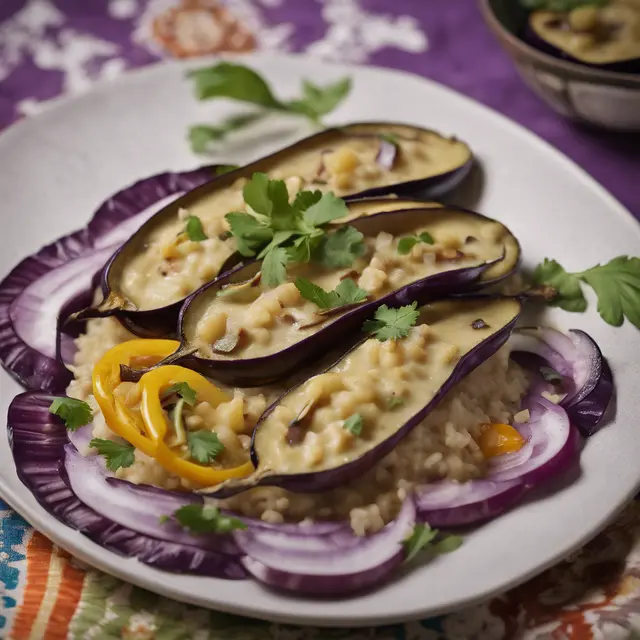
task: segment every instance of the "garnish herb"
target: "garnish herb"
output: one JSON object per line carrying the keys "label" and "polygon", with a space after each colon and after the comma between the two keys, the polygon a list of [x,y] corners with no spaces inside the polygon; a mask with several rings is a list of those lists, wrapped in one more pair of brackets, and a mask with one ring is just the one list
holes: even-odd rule
{"label": "garnish herb", "polygon": [[223,515],[217,507],[210,505],[189,504],[182,507],[173,514],[174,519],[181,525],[196,534],[215,533],[224,534],[239,529],[247,529],[247,525],[241,520],[235,517]]}
{"label": "garnish herb", "polygon": [[237,170],[240,166],[235,164],[230,164],[226,165],[220,165],[214,168],[214,172],[216,176],[220,176],[233,171]]}
{"label": "garnish herb", "polygon": [[335,289],[331,291],[327,291],[305,278],[299,277],[295,280],[295,285],[302,297],[312,302],[322,309],[331,309],[362,302],[367,299],[368,292],[358,287],[354,280],[347,278],[341,281]]}
{"label": "garnish herb", "polygon": [[535,285],[549,285],[555,290],[555,294],[548,303],[568,311],[583,312],[588,306],[582,290],[581,283],[589,285],[594,291],[598,298],[597,310],[604,321],[613,326],[621,326],[625,318],[640,329],[640,258],[624,256],[620,256],[603,265],[599,264],[585,271],[572,273],[568,272],[555,260],[545,259],[535,270],[533,277]]}
{"label": "garnish herb", "polygon": [[381,133],[377,136],[382,140],[388,142],[393,145],[397,147],[399,144],[399,138],[396,134],[390,133]]}
{"label": "garnish herb", "polygon": [[258,111],[233,116],[217,126],[197,125],[190,128],[189,137],[194,153],[204,153],[211,142],[219,141],[232,131],[238,130],[265,116],[270,110],[305,117],[317,124],[321,124],[321,118],[335,109],[349,94],[351,87],[351,79],[346,77],[334,83],[321,87],[307,80],[302,82],[302,95],[296,100],[284,101],[277,98],[264,78],[252,69],[243,65],[224,62],[213,66],[191,71],[187,76],[194,80],[196,97],[201,101],[219,98],[225,98],[247,103],[259,107]]}
{"label": "garnish herb", "polygon": [[393,394],[388,400],[387,405],[390,410],[397,408],[405,404],[405,399],[400,396]]}
{"label": "garnish herb", "polygon": [[187,235],[189,240],[196,242],[200,242],[205,240],[209,237],[205,233],[203,229],[202,223],[199,217],[190,215],[186,220],[185,229]]}
{"label": "garnish herb", "polygon": [[262,280],[267,287],[273,287],[284,282],[286,275],[286,264],[294,262],[307,262],[313,260],[331,267],[350,266],[355,258],[365,251],[362,234],[351,227],[341,227],[337,232],[327,235],[322,226],[349,213],[346,203],[332,193],[322,193],[318,191],[300,191],[291,205],[285,183],[280,180],[270,180],[265,173],[255,173],[243,188],[243,198],[253,213],[233,212],[226,215],[232,234],[236,239],[239,252],[248,257],[256,256],[264,261],[262,268]]}
{"label": "garnish herb", "polygon": [[225,449],[224,445],[219,439],[216,433],[209,431],[203,430],[201,431],[191,432],[187,434],[190,456],[200,464],[207,464],[213,461]]}
{"label": "garnish herb", "polygon": [[417,235],[404,237],[399,240],[397,250],[402,255],[406,255],[411,252],[414,246],[419,243],[423,243],[433,245],[434,241],[433,237],[427,232],[423,232]]}
{"label": "garnish herb", "polygon": [[129,467],[134,463],[135,459],[134,453],[135,449],[130,443],[121,443],[109,440],[97,438],[94,438],[90,441],[89,446],[97,449],[98,453],[106,458],[106,465],[109,470],[114,471],[122,467],[124,468]]}
{"label": "garnish herb", "polygon": [[188,405],[193,406],[196,404],[196,391],[186,382],[176,382],[165,390],[165,397],[175,394],[179,395]]}
{"label": "garnish herb", "polygon": [[563,382],[563,376],[550,367],[546,366],[540,366],[540,372],[544,380],[554,385],[557,385]]}
{"label": "garnish herb", "polygon": [[348,431],[355,436],[359,436],[362,432],[363,420],[362,416],[359,413],[353,414],[346,419],[343,424],[343,428]]}
{"label": "garnish herb", "polygon": [[49,412],[61,418],[68,430],[74,431],[83,426],[90,423],[93,419],[93,413],[91,407],[86,402],[72,398],[66,397],[56,398],[51,404],[49,408]]}
{"label": "garnish herb", "polygon": [[421,551],[426,548],[436,554],[452,552],[460,547],[463,541],[462,537],[454,535],[443,535],[437,530],[432,528],[427,524],[416,524],[410,536],[404,541],[405,553],[405,562],[409,562]]}
{"label": "garnish herb", "polygon": [[520,0],[520,4],[526,9],[532,11],[541,10],[557,12],[568,12],[584,6],[603,6],[607,4],[608,0]]}
{"label": "garnish herb", "polygon": [[405,337],[409,334],[409,329],[415,325],[419,316],[417,309],[417,302],[414,301],[411,305],[407,305],[399,308],[390,308],[386,305],[383,305],[377,309],[373,320],[367,320],[363,325],[363,330],[375,336],[379,341],[383,342],[389,339],[400,339]]}

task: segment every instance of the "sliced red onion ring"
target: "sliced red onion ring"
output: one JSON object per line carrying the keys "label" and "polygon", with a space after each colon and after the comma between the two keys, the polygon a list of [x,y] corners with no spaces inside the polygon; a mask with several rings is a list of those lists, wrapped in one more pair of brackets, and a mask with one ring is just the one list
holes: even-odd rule
{"label": "sliced red onion ring", "polygon": [[398,148],[396,144],[384,138],[380,138],[378,151],[376,157],[376,162],[386,170],[392,170],[395,163],[398,152]]}
{"label": "sliced red onion ring", "polygon": [[406,499],[397,518],[378,533],[365,537],[358,537],[351,531],[343,531],[333,536],[316,537],[304,536],[283,532],[252,529],[234,532],[235,540],[246,555],[242,560],[243,565],[255,578],[273,587],[306,595],[343,596],[381,583],[404,558],[403,542],[410,534],[416,522],[415,506],[412,499]]}
{"label": "sliced red onion ring", "polygon": [[443,528],[465,526],[482,522],[494,518],[508,509],[521,499],[527,491],[526,485],[518,479],[500,482],[482,479],[460,483],[449,481],[441,481],[418,488],[416,495],[416,504],[419,521],[428,522],[430,526]]}
{"label": "sliced red onion ring", "polygon": [[[513,354],[518,357],[518,351],[538,355],[563,377],[562,391],[566,394],[560,403],[567,411],[572,422],[585,437],[592,435],[603,425],[603,419],[612,397],[614,389],[611,370],[594,340],[585,332],[578,330],[570,330],[568,336],[551,328],[527,328],[514,331],[509,341]],[[531,393],[537,395],[543,390],[555,392],[553,388],[541,380],[540,376],[536,375]]]}
{"label": "sliced red onion ring", "polygon": [[[58,343],[57,319],[61,310],[73,299],[91,288],[92,279],[122,242],[157,210],[186,191],[214,178],[213,167],[204,168],[182,173],[165,173],[142,180],[116,194],[100,206],[87,226],[44,247],[21,262],[0,284],[0,363],[17,381],[28,389],[61,392],[72,378],[64,364],[56,359]],[[68,356],[67,349],[61,349]]]}

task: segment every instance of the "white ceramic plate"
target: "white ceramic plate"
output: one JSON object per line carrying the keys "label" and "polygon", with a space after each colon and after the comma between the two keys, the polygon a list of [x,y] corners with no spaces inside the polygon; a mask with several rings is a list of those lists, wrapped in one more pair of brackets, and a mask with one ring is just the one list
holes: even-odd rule
{"label": "white ceramic plate", "polygon": [[[618,405],[616,421],[589,440],[581,459],[581,475],[561,483],[471,534],[460,550],[398,577],[392,584],[364,596],[331,603],[287,597],[265,590],[253,581],[234,582],[165,574],[106,551],[48,515],[17,478],[4,431],[0,434],[0,494],[36,527],[80,559],[118,577],[170,597],[221,610],[274,620],[325,625],[364,625],[401,621],[451,610],[506,590],[548,567],[596,534],[640,486],[640,439],[636,436],[640,407],[640,333],[629,324],[616,330],[600,320],[592,297],[587,314],[549,313],[546,320],[563,328],[578,327],[588,331],[602,347],[616,375]],[[627,211],[575,165],[539,139],[490,110],[425,79],[385,70],[324,64],[310,59],[261,55],[246,60],[267,76],[282,95],[294,95],[304,75],[322,84],[347,74],[354,78],[353,94],[330,119],[334,122],[372,119],[404,121],[457,135],[471,144],[483,167],[481,193],[474,206],[507,224],[522,242],[527,267],[551,255],[571,270],[579,270],[620,254],[640,255],[640,228]],[[40,117],[19,123],[0,137],[0,202],[2,206],[2,246],[0,272],[3,276],[18,260],[58,236],[83,225],[97,204],[117,189],[137,179],[163,170],[192,168],[199,163],[184,141],[188,124],[215,120],[236,107],[226,104],[196,103],[181,64],[167,64],[131,74],[75,100],[64,100]],[[260,129],[260,134],[229,145],[220,160],[229,162],[249,160],[305,134],[303,127],[293,132],[288,121],[278,120]],[[19,386],[1,372],[0,415],[4,415]]]}

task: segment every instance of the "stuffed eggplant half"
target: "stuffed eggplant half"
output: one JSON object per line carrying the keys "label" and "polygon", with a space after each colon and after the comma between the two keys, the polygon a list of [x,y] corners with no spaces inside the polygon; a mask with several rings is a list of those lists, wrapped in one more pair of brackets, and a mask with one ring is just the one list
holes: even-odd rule
{"label": "stuffed eggplant half", "polygon": [[[174,328],[180,303],[195,290],[218,275],[223,267],[235,263],[227,261],[239,250],[237,238],[232,234],[226,214],[232,211],[259,210],[263,197],[246,184],[255,173],[263,173],[273,180],[282,180],[291,198],[301,191],[330,192],[342,198],[356,198],[394,194],[403,197],[436,197],[457,185],[471,169],[472,155],[467,145],[455,139],[445,138],[434,132],[407,125],[364,123],[323,131],[280,151],[217,178],[179,198],[153,216],[115,253],[105,268],[102,277],[103,300],[94,308],[85,310],[80,317],[117,314],[140,336],[159,336]],[[351,218],[368,213],[368,206],[363,203],[343,214]]]}
{"label": "stuffed eggplant half", "polygon": [[631,73],[640,73],[640,2],[636,0],[607,0],[599,3],[586,3],[564,12],[539,10],[530,13],[524,35],[526,40],[541,50],[566,59],[607,70]]}

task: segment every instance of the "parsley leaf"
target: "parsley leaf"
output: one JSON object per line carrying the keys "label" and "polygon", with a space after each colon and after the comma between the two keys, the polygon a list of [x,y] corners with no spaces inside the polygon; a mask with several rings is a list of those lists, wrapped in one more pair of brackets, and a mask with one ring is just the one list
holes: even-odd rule
{"label": "parsley leaf", "polygon": [[187,219],[186,223],[185,228],[186,233],[190,241],[199,242],[206,240],[208,237],[205,233],[203,229],[202,223],[199,217],[190,215]]}
{"label": "parsley leaf", "polygon": [[402,397],[394,394],[387,400],[387,406],[390,411],[405,404],[405,399]]}
{"label": "parsley leaf", "polygon": [[433,237],[426,231],[416,235],[408,236],[404,237],[399,240],[397,250],[400,255],[408,255],[415,245],[421,242],[426,244],[433,245],[434,241]]}
{"label": "parsley leaf", "polygon": [[454,535],[443,535],[437,529],[433,529],[426,523],[424,524],[416,524],[410,536],[404,541],[405,555],[405,562],[410,562],[422,549],[429,548],[435,554],[455,552],[462,544],[464,539],[460,536]]}
{"label": "parsley leaf", "polygon": [[364,254],[366,249],[363,234],[352,226],[343,226],[333,233],[327,235],[319,245],[314,253],[314,259],[329,268],[345,268],[351,266],[356,258]]}
{"label": "parsley leaf", "polygon": [[135,459],[134,453],[136,449],[129,443],[120,443],[104,439],[94,438],[89,443],[89,447],[96,448],[99,454],[105,457],[106,461],[106,465],[109,470],[114,471],[122,467],[129,467],[134,463]]}
{"label": "parsley leaf", "polygon": [[359,413],[353,414],[346,419],[343,424],[343,428],[348,431],[355,436],[359,436],[362,432],[363,420],[362,416]]}
{"label": "parsley leaf", "polygon": [[600,264],[581,272],[569,273],[555,260],[546,259],[536,268],[533,278],[536,285],[549,285],[556,290],[556,294],[549,303],[570,311],[582,312],[588,307],[581,288],[581,282],[592,287],[598,298],[597,310],[604,321],[613,326],[621,326],[625,318],[640,329],[640,257],[619,256],[604,264]]}
{"label": "parsley leaf", "polygon": [[347,278],[341,281],[338,285],[335,290],[327,291],[309,280],[298,276],[295,282],[295,286],[299,291],[302,297],[312,302],[322,309],[331,309],[364,301],[368,297],[368,292],[358,287],[354,280]]}
{"label": "parsley leaf", "polygon": [[[304,212],[304,221],[313,227],[317,227],[339,218],[347,216],[349,212],[348,208],[344,200],[335,196],[332,192],[328,192],[321,195],[319,199],[308,207]],[[312,192],[315,199],[315,194],[320,192]]]}
{"label": "parsley leaf", "polygon": [[310,207],[318,202],[322,199],[323,193],[318,190],[312,191],[304,190],[297,193],[292,206],[296,210],[304,212]]}
{"label": "parsley leaf", "polygon": [[394,145],[394,146],[398,146],[399,144],[399,138],[396,134],[390,133],[381,133],[377,135],[380,139]]}
{"label": "parsley leaf", "polygon": [[187,75],[194,83],[195,93],[198,100],[225,98],[255,105],[261,110],[229,117],[218,126],[198,125],[189,128],[189,138],[193,151],[197,153],[206,153],[211,142],[220,141],[229,133],[248,125],[262,117],[270,111],[285,112],[293,115],[306,117],[315,123],[320,124],[320,118],[334,110],[349,94],[351,87],[351,80],[346,77],[334,83],[322,87],[305,80],[302,87],[302,95],[298,100],[282,101],[276,97],[265,79],[260,74],[246,66],[227,62],[223,62],[216,65],[191,71]]}
{"label": "parsley leaf", "polygon": [[60,397],[53,400],[49,408],[49,412],[61,418],[65,424],[66,429],[74,431],[83,426],[90,423],[93,419],[93,413],[90,405],[83,401],[67,397]]}
{"label": "parsley leaf", "polygon": [[286,278],[286,265],[290,259],[287,252],[283,247],[277,247],[270,250],[266,255],[262,264],[262,281],[265,286],[272,288],[284,282]]}
{"label": "parsley leaf", "polygon": [[225,448],[223,443],[219,439],[218,435],[212,431],[200,430],[202,431],[190,432],[187,435],[188,445],[191,458],[202,464],[207,464],[214,460]]}
{"label": "parsley leaf", "polygon": [[533,275],[533,280],[536,285],[550,285],[556,290],[557,294],[549,304],[559,307],[567,311],[578,312],[584,311],[587,307],[587,302],[583,295],[578,277],[565,271],[563,267],[555,260],[545,259],[542,263],[537,266]]}
{"label": "parsley leaf", "polygon": [[273,237],[273,231],[250,214],[239,212],[229,212],[225,217],[230,226],[232,235],[236,238],[238,250],[241,254],[248,257],[255,256],[258,250],[264,245],[269,243]]}
{"label": "parsley leaf", "polygon": [[307,80],[303,80],[303,98],[289,102],[288,106],[291,111],[305,115],[313,120],[317,120],[322,116],[326,115],[332,111],[344,100],[351,90],[351,79],[346,77],[334,83],[324,87],[318,86]]}
{"label": "parsley leaf", "polygon": [[373,320],[367,320],[363,325],[363,330],[374,335],[378,340],[383,342],[389,339],[399,339],[407,336],[410,328],[416,324],[419,316],[419,311],[417,311],[417,302],[414,301],[411,305],[407,305],[399,308],[390,308],[386,305],[383,305],[377,309]]}
{"label": "parsley leaf", "polygon": [[230,164],[226,165],[222,164],[215,167],[214,172],[216,176],[220,176],[233,171],[237,170],[241,165]]}
{"label": "parsley leaf", "polygon": [[224,534],[239,529],[247,529],[247,525],[241,520],[232,516],[227,516],[222,513],[219,508],[211,505],[189,504],[183,506],[174,512],[173,516],[178,523],[192,532],[198,534],[213,533]]}
{"label": "parsley leaf", "polygon": [[183,398],[188,405],[193,406],[196,404],[196,391],[192,388],[191,388],[187,382],[177,382],[170,386],[166,391],[166,395],[173,394],[173,393],[177,394],[182,398]]}
{"label": "parsley leaf", "polygon": [[417,554],[431,543],[437,535],[438,531],[430,528],[428,524],[416,524],[410,536],[404,541],[405,553],[405,562],[408,562],[414,558]]}

